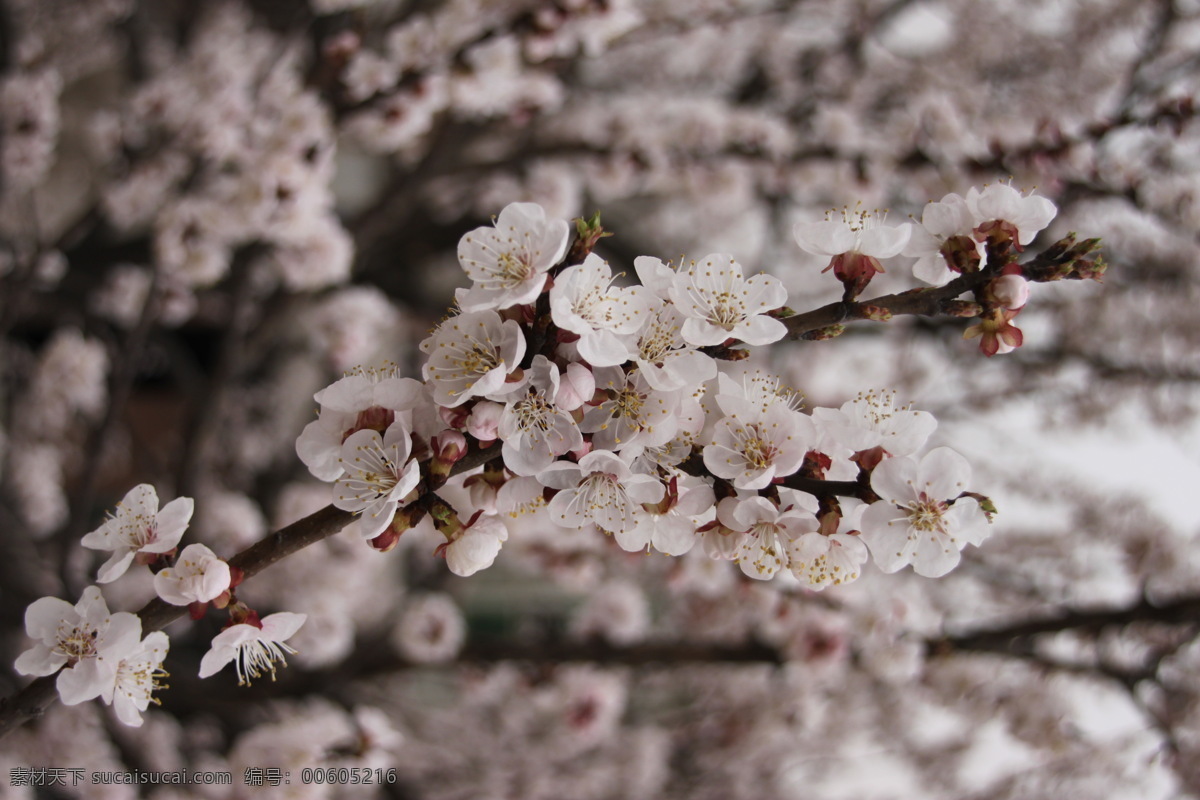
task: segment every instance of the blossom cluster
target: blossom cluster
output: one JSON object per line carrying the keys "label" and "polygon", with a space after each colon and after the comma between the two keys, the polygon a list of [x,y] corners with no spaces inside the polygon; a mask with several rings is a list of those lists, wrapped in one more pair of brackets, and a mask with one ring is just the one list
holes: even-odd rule
{"label": "blossom cluster", "polygon": [[[922,452],[937,423],[931,415],[898,403],[894,391],[869,391],[837,408],[803,409],[801,394],[767,372],[747,366],[748,348],[780,341],[787,333],[787,293],[779,280],[767,273],[748,275],[732,254],[720,253],[669,263],[648,255],[633,259],[635,282],[591,250],[603,234],[597,218],[576,221],[577,235],[534,203],[512,203],[487,225],[462,236],[457,256],[472,286],[457,291],[456,307],[419,346],[426,356],[421,381],[401,376],[396,366],[359,367],[315,395],[320,411],[297,440],[297,452],[315,477],[334,483],[333,505],[357,514],[356,531],[383,552],[428,516],[445,539],[437,549],[454,573],[465,577],[492,565],[506,540],[526,530],[593,531],[607,535],[626,551],[681,555],[699,545],[710,558],[735,562],[745,575],[762,581],[782,574],[814,590],[857,580],[869,555],[887,573],[911,564],[918,574],[939,577],[957,565],[963,548],[986,538],[992,508],[986,498],[970,491],[971,470],[964,457],[944,447]],[[800,246],[832,256],[835,275],[858,294],[884,258],[898,255],[915,236],[947,235],[931,209],[925,226],[876,227],[868,214],[796,228]],[[1048,221],[1025,207],[1049,203],[1002,185],[969,195],[973,217],[989,217],[964,232],[995,245],[997,229],[1023,245]],[[978,271],[981,263],[962,264],[944,247],[948,270]]]}
{"label": "blossom cluster", "polygon": [[[284,652],[295,652],[285,643],[305,621],[304,615],[282,612],[259,619],[258,614],[237,601],[233,594],[239,572],[203,544],[196,543],[177,549],[191,519],[195,502],[190,498],[177,498],[160,509],[156,490],[144,483],[130,490],[103,524],[83,537],[82,546],[112,554],[100,568],[96,581],[107,585],[124,575],[134,563],[153,569],[153,585],[158,598],[171,605],[188,606],[194,619],[203,616],[208,606],[230,609],[230,623],[214,639],[201,664],[200,677],[208,677],[233,661],[240,685],[269,671],[274,677],[276,662],[284,662]],[[169,675],[162,666],[169,649],[168,635],[155,630],[142,637],[143,620],[131,612],[111,612],[98,586],[88,586],[75,606],[57,597],[43,597],[26,608],[26,633],[37,644],[17,658],[15,668],[21,675],[46,676],[57,673],[56,687],[63,704],[72,705],[99,698],[113,707],[121,723],[139,727],[156,690],[165,687],[159,680]]]}
{"label": "blossom cluster", "polygon": [[[987,263],[987,245],[1011,247],[1019,252],[1054,219],[1057,209],[1049,199],[1034,194],[1024,195],[1009,184],[997,183],[980,189],[972,187],[965,196],[953,192],[925,206],[920,222],[889,226],[882,223],[885,215],[859,210],[843,210],[840,220],[831,218],[815,223],[797,223],[793,231],[799,245],[810,253],[831,258],[828,268],[846,285],[848,300],[860,293],[875,274],[885,271],[880,261],[902,254],[916,259],[911,268],[915,277],[934,286],[943,286],[961,274],[980,271]],[[981,321],[965,330],[965,338],[980,338],[980,351],[989,356],[1011,352],[1023,343],[1023,334],[1012,322],[1030,296],[1028,283],[1016,267],[1005,269],[985,286],[983,296],[984,306]]]}

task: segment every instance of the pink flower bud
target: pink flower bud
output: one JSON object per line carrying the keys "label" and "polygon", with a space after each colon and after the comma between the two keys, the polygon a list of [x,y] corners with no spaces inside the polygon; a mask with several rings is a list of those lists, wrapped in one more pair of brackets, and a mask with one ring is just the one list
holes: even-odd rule
{"label": "pink flower bud", "polygon": [[498,438],[498,428],[504,409],[504,405],[490,401],[481,401],[476,403],[465,423],[466,431],[482,443],[488,443]]}
{"label": "pink flower bud", "polygon": [[1008,274],[1000,277],[991,282],[988,288],[988,294],[1002,307],[1008,309],[1020,309],[1026,304],[1030,292],[1028,283],[1023,277],[1013,274]]}
{"label": "pink flower bud", "polygon": [[595,394],[595,379],[592,371],[582,364],[574,362],[568,364],[565,372],[562,376],[558,392],[554,400],[555,404],[564,411],[573,411],[579,408]]}
{"label": "pink flower bud", "polygon": [[432,443],[436,460],[452,464],[462,459],[467,454],[467,442],[465,437],[462,433],[452,430],[445,430],[433,438]]}

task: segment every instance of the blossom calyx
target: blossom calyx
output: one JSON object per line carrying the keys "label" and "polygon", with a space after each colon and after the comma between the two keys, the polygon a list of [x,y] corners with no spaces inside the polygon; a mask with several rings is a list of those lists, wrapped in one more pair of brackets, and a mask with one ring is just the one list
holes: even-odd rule
{"label": "blossom calyx", "polygon": [[980,349],[987,357],[1010,352],[1023,344],[1023,334],[1011,321],[1020,310],[1010,309],[996,309],[990,317],[986,317],[979,323],[968,328],[964,333],[963,339],[980,338]]}

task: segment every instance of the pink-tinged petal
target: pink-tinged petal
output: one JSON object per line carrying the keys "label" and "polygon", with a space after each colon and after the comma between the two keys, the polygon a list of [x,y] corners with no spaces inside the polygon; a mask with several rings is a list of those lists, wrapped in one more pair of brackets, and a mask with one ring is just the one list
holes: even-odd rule
{"label": "pink-tinged petal", "polygon": [[237,654],[237,648],[231,645],[218,646],[214,638],[213,647],[203,656],[200,666],[198,676],[203,679],[211,676],[222,670],[225,666],[234,660]]}
{"label": "pink-tinged petal", "polygon": [[111,542],[115,532],[116,528],[114,521],[110,519],[95,530],[83,536],[80,542],[85,548],[103,550],[109,550],[113,549]]}
{"label": "pink-tinged petal", "polygon": [[678,514],[689,517],[696,517],[706,512],[715,505],[715,493],[711,485],[704,483],[699,483],[683,492],[675,509]]}
{"label": "pink-tinged petal", "polygon": [[141,619],[134,614],[126,612],[118,612],[111,615],[108,626],[104,631],[101,639],[97,644],[99,656],[115,663],[131,654],[137,647],[141,640],[142,624]]}
{"label": "pink-tinged petal", "polygon": [[922,258],[913,265],[913,273],[915,277],[924,282],[934,286],[942,286],[956,278],[956,273],[947,266],[945,260],[940,254],[936,254]]}
{"label": "pink-tinged petal", "polygon": [[[527,202],[513,202],[505,206],[496,217],[494,230],[502,235],[511,228],[519,230],[531,230],[546,224],[546,214],[544,208],[537,203]],[[480,230],[488,231],[492,230],[485,227]]]}
{"label": "pink-tinged petal", "polygon": [[671,288],[675,282],[676,272],[672,268],[658,258],[647,256],[639,256],[634,259],[634,267],[640,283],[653,294],[660,298],[665,299],[669,298]]}
{"label": "pink-tinged petal", "polygon": [[966,489],[971,477],[971,467],[965,458],[949,448],[940,447],[932,450],[922,459],[917,474],[916,488],[918,492],[925,492],[932,500],[947,500],[956,497]]}
{"label": "pink-tinged petal", "polygon": [[1044,197],[1033,195],[1024,198],[1021,205],[1021,219],[1016,220],[1020,228],[1019,243],[1023,246],[1029,244],[1041,230],[1048,226],[1057,213],[1057,207],[1053,202]]}
{"label": "pink-tinged petal", "polygon": [[492,565],[501,548],[501,540],[491,535],[468,530],[464,535],[446,548],[445,554],[447,565],[451,572],[461,577],[467,577]]}
{"label": "pink-tinged petal", "polygon": [[782,282],[772,276],[764,274],[757,274],[746,280],[744,289],[746,293],[744,300],[745,306],[751,313],[774,310],[783,307],[788,302],[787,291]]}
{"label": "pink-tinged petal", "polygon": [[651,543],[656,550],[670,556],[680,556],[690,551],[697,541],[696,526],[689,520],[684,517],[672,515],[658,521],[651,539]]}
{"label": "pink-tinged petal", "polygon": [[380,501],[363,510],[359,516],[358,525],[356,529],[359,535],[366,540],[374,539],[386,530],[393,520],[397,506],[396,501]]}
{"label": "pink-tinged petal", "polygon": [[322,408],[349,413],[356,413],[360,410],[370,406],[374,391],[374,383],[364,375],[351,375],[342,378],[314,395],[314,399],[319,403]]}
{"label": "pink-tinged petal", "polygon": [[175,547],[187,527],[194,512],[194,499],[189,497],[180,497],[171,501],[159,511],[156,518],[158,537],[159,542],[170,541],[170,546],[162,550],[154,549],[149,546],[143,549],[149,552],[165,552]]}
{"label": "pink-tinged petal", "polygon": [[879,502],[868,507],[863,513],[861,523],[862,529],[861,538],[868,548],[876,565],[885,573],[894,573],[910,563],[916,547],[916,539],[909,537],[909,527],[907,518],[891,503]]}
{"label": "pink-tinged petal", "polygon": [[123,552],[118,550],[99,568],[97,576],[97,581],[102,584],[110,583],[125,574],[134,559],[135,551],[130,550]]}
{"label": "pink-tinged petal", "polygon": [[835,256],[855,249],[857,238],[854,232],[841,220],[826,220],[812,223],[797,223],[793,228],[793,234],[799,246],[811,254],[823,256]]}
{"label": "pink-tinged petal", "polygon": [[64,705],[75,705],[99,697],[110,684],[114,683],[116,678],[115,663],[110,666],[102,663],[95,659],[84,659],[74,666],[61,672],[56,681],[57,690]]}
{"label": "pink-tinged petal", "polygon": [[578,341],[578,350],[581,357],[593,367],[601,367],[616,366],[622,364],[630,358],[634,351],[628,336],[622,336],[608,330],[589,331]]}
{"label": "pink-tinged petal", "polygon": [[1013,221],[1019,208],[1022,197],[1018,191],[1008,184],[999,183],[987,186],[973,198],[969,198],[968,202],[973,199],[972,209],[980,222],[999,219]]}
{"label": "pink-tinged petal", "polygon": [[156,491],[151,484],[139,484],[131,489],[120,502],[120,506],[136,515],[143,515],[152,518],[158,511],[159,502]]}
{"label": "pink-tinged petal", "polygon": [[657,503],[661,501],[665,493],[665,486],[658,479],[648,475],[634,475],[621,482],[627,495],[634,503],[645,504]]}
{"label": "pink-tinged petal", "polygon": [[375,386],[373,394],[374,405],[394,410],[411,409],[421,403],[424,398],[425,388],[423,384],[411,378],[389,378],[381,381]]}
{"label": "pink-tinged petal", "polygon": [[949,194],[940,201],[926,205],[921,218],[922,225],[932,234],[943,239],[954,235],[970,235],[973,223],[964,198],[955,194]]}
{"label": "pink-tinged petal", "polygon": [[[591,520],[586,512],[586,503],[575,489],[560,492],[552,498],[548,504],[548,512],[553,523],[567,528],[581,528]],[[539,475],[539,481],[543,477]]]}
{"label": "pink-tinged petal", "polygon": [[783,339],[787,333],[787,327],[781,320],[762,315],[756,315],[734,329],[733,335],[749,345],[760,346],[772,343]]}
{"label": "pink-tinged petal", "polygon": [[288,612],[277,612],[262,619],[262,638],[278,642],[286,640],[292,636],[300,629],[307,619],[307,614]]}
{"label": "pink-tinged petal", "polygon": [[902,457],[892,457],[884,460],[873,470],[870,481],[872,489],[883,499],[904,504],[916,499],[920,490],[913,486],[918,474],[918,465],[914,458]]}
{"label": "pink-tinged petal", "polygon": [[563,461],[559,461],[552,464],[547,468],[536,475],[537,481],[542,485],[552,489],[565,490],[577,488],[582,476],[582,471],[577,464]]}
{"label": "pink-tinged petal", "polygon": [[897,226],[876,226],[868,228],[861,232],[858,250],[864,254],[878,258],[889,258],[900,254],[909,241],[912,233],[912,226],[907,223]]}
{"label": "pink-tinged petal", "polygon": [[79,616],[75,606],[59,598],[53,597],[43,597],[33,602],[27,607],[25,615],[25,625],[27,636],[47,643],[56,641],[58,627],[63,620],[76,620]]}
{"label": "pink-tinged petal", "polygon": [[717,326],[690,316],[683,324],[681,330],[681,335],[687,343],[697,347],[718,345],[733,337],[733,333]]}
{"label": "pink-tinged petal", "polygon": [[144,708],[139,709],[136,704],[124,693],[116,693],[111,703],[119,721],[124,725],[131,727],[141,727],[144,721],[140,713],[146,709]]}
{"label": "pink-tinged petal", "polygon": [[771,464],[760,470],[747,470],[734,478],[733,483],[736,488],[744,490],[759,490],[767,487],[778,474],[776,464]]}
{"label": "pink-tinged petal", "polygon": [[613,537],[621,548],[628,552],[643,552],[648,550],[656,525],[654,515],[647,512],[638,511],[634,513],[633,526],[627,530],[613,532]]}
{"label": "pink-tinged petal", "polygon": [[35,676],[39,677],[52,674],[65,664],[68,660],[66,656],[51,649],[43,644],[39,644],[34,647],[21,653],[15,661],[14,668],[18,674]]}
{"label": "pink-tinged petal", "polygon": [[[333,481],[343,473],[339,459],[340,455],[340,440],[345,428],[341,420],[341,412],[328,412],[320,418],[309,423],[297,439],[296,444],[297,455],[315,477],[323,481]],[[353,420],[345,419],[346,424],[351,424]]]}
{"label": "pink-tinged petal", "polygon": [[598,526],[604,530],[614,533],[628,530],[635,525],[632,509],[627,503],[611,503],[592,511],[590,518]]}
{"label": "pink-tinged petal", "polygon": [[959,550],[950,542],[948,536],[936,534],[925,534],[918,537],[912,560],[913,569],[918,575],[931,578],[941,577],[950,572],[959,562],[961,558]]}
{"label": "pink-tinged petal", "polygon": [[958,499],[944,514],[943,518],[949,530],[958,541],[977,546],[981,545],[991,534],[992,530],[991,525],[976,500],[968,497]]}

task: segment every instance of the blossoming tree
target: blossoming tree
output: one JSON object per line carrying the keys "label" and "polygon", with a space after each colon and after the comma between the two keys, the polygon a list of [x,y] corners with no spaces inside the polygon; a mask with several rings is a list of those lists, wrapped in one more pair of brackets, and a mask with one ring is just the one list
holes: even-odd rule
{"label": "blossoming tree", "polygon": [[[1056,455],[1085,445],[1067,435],[1108,419],[1129,442],[1157,431],[1129,422],[1153,414],[1183,438],[1194,389],[1192,305],[1195,66],[1186,45],[1200,19],[1185,3],[1022,4],[884,3],[449,2],[424,4],[331,0],[166,4],[51,2],[3,3],[0,316],[4,360],[1,600],[11,631],[0,719],[6,785],[31,793],[52,769],[230,772],[233,786],[154,789],[153,797],[331,796],[529,797],[1040,796],[1048,791],[1172,798],[1198,792],[1197,568],[1173,506],[1111,497],[1099,480],[1072,484]],[[60,791],[95,797],[91,782]]]}

